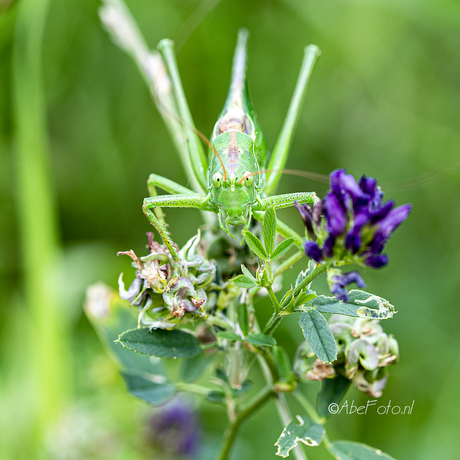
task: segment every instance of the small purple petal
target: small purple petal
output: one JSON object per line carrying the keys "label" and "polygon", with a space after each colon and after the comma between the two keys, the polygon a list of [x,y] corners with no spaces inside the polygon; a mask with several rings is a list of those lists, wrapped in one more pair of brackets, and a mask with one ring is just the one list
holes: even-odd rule
{"label": "small purple petal", "polygon": [[363,193],[356,181],[352,175],[346,175],[344,169],[343,169],[333,171],[330,175],[330,185],[331,191],[339,197],[342,197],[345,202],[348,196],[352,198],[354,203]]}
{"label": "small purple petal", "polygon": [[364,261],[365,264],[371,267],[375,268],[379,268],[384,266],[388,264],[388,256],[385,254],[381,255],[371,255],[367,257]]}
{"label": "small purple petal", "polygon": [[295,200],[294,205],[300,214],[304,223],[304,224],[307,229],[309,235],[312,239],[316,239],[316,236],[313,228],[312,211],[311,207],[307,204],[300,204],[296,201]]}
{"label": "small purple petal", "polygon": [[390,211],[386,216],[386,217],[379,222],[379,231],[383,233],[388,238],[394,230],[407,218],[411,210],[412,206],[411,204],[407,204],[398,207]]}
{"label": "small purple petal", "polygon": [[338,170],[334,170],[330,175],[330,188],[332,192],[339,196],[341,196],[342,192],[341,183],[341,178],[345,175],[345,171],[344,169],[340,169]]}
{"label": "small purple petal", "polygon": [[348,285],[352,283],[356,283],[358,287],[364,288],[365,287],[365,283],[362,278],[358,271],[352,271],[350,272],[344,273],[341,278],[343,278],[341,282],[344,286]]}
{"label": "small purple petal", "polygon": [[348,233],[345,240],[345,246],[352,254],[356,254],[359,250],[362,244],[361,239],[361,231],[363,227],[368,221],[368,216],[367,212],[363,212],[356,215],[353,227]]}
{"label": "small purple petal", "polygon": [[350,251],[353,255],[357,253],[362,245],[360,230],[356,231],[352,230],[347,235],[345,241],[345,245],[346,249]]}
{"label": "small purple petal", "polygon": [[345,302],[349,301],[348,291],[344,287],[352,283],[356,283],[361,288],[365,287],[365,284],[358,271],[351,271],[340,275],[336,275],[332,277],[332,282],[331,291],[337,299]]}
{"label": "small purple petal", "polygon": [[327,231],[332,234],[336,236],[341,235],[345,231],[347,224],[347,215],[346,211],[344,207],[337,196],[332,193],[328,193],[324,199],[324,214],[326,218],[327,222]]}
{"label": "small purple petal", "polygon": [[321,225],[321,218],[324,211],[323,203],[322,201],[318,201],[313,207],[312,218],[315,225],[317,229],[320,229]]}
{"label": "small purple petal", "polygon": [[347,291],[342,285],[338,284],[333,284],[331,288],[331,291],[334,295],[336,299],[340,301],[347,302],[349,301],[349,296]]}
{"label": "small purple petal", "polygon": [[323,254],[321,249],[316,242],[310,241],[308,241],[304,243],[304,247],[305,253],[308,257],[316,261],[317,262],[321,262],[323,259]]}
{"label": "small purple petal", "polygon": [[364,174],[360,180],[359,185],[360,189],[365,193],[373,196],[375,193],[375,191],[377,183],[376,179],[371,177],[367,178]]}
{"label": "small purple petal", "polygon": [[389,200],[381,207],[370,212],[370,223],[373,224],[381,220],[387,216],[388,214],[393,208],[395,204],[394,200]]}
{"label": "small purple petal", "polygon": [[333,248],[336,240],[336,236],[332,234],[330,234],[326,239],[323,245],[323,249],[324,255],[328,258],[332,257],[333,255]]}
{"label": "small purple petal", "polygon": [[377,232],[374,236],[373,240],[370,243],[368,248],[370,253],[374,255],[376,255],[380,254],[383,250],[388,240],[381,232]]}

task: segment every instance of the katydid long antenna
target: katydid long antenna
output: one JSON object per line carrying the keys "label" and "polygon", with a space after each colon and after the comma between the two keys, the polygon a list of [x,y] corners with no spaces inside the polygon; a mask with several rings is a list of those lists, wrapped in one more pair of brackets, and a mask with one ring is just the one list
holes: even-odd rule
{"label": "katydid long antenna", "polygon": [[[220,155],[216,149],[205,135],[194,126],[188,123],[181,117],[176,113],[166,107],[159,98],[156,91],[151,91],[154,101],[157,106],[159,111],[171,118],[172,118],[184,128],[188,129],[194,133],[201,141],[207,145],[216,156],[223,169],[223,179],[225,182],[228,178],[224,163]],[[153,82],[154,86],[157,83]]]}
{"label": "katydid long antenna", "polygon": [[317,181],[327,183],[329,182],[329,176],[323,174],[306,171],[297,170],[289,169],[265,169],[257,171],[245,175],[239,180],[239,184],[242,184],[245,179],[249,177],[258,175],[266,173],[270,173],[274,172],[289,175],[307,178]]}

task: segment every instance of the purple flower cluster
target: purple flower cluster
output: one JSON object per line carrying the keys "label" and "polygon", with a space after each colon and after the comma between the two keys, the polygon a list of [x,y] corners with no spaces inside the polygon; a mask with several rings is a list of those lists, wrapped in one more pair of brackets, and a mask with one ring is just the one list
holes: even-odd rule
{"label": "purple flower cluster", "polygon": [[150,419],[147,440],[150,445],[164,454],[173,457],[190,457],[195,455],[198,451],[201,434],[200,424],[195,412],[191,406],[182,400],[178,400],[171,403],[157,413]]}
{"label": "purple flower cluster", "polygon": [[406,204],[395,208],[392,200],[382,203],[383,193],[374,178],[362,177],[358,184],[352,175],[346,175],[344,169],[333,171],[330,176],[330,189],[323,200],[314,206],[296,204],[307,229],[310,239],[304,245],[306,255],[317,262],[336,257],[343,260],[349,257],[355,262],[361,262],[371,267],[378,268],[384,266],[388,263],[388,256],[382,253],[388,240],[393,232],[407,217],[411,209],[411,204]]}
{"label": "purple flower cluster", "polygon": [[348,284],[356,283],[358,287],[363,288],[366,286],[358,271],[352,271],[347,273],[333,273],[331,281],[331,292],[335,295],[336,299],[341,301],[348,302],[349,298],[348,292],[345,288]]}

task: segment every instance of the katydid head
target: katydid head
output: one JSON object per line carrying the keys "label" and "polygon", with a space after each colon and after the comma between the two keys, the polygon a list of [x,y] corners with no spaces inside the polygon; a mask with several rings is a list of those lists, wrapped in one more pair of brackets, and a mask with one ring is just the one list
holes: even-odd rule
{"label": "katydid head", "polygon": [[238,172],[230,171],[226,180],[221,172],[216,172],[212,177],[212,190],[213,202],[218,206],[222,218],[224,218],[227,225],[246,225],[251,214],[251,206],[255,201],[257,192],[253,177],[249,171]]}

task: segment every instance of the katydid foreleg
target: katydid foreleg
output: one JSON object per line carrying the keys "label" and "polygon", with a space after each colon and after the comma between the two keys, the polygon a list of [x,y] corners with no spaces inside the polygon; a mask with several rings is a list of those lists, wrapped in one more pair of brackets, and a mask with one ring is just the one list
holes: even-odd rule
{"label": "katydid foreleg", "polygon": [[154,208],[163,206],[168,207],[191,208],[197,208],[203,210],[212,211],[216,212],[213,206],[209,205],[207,196],[195,194],[179,194],[177,195],[162,195],[145,198],[143,204],[143,211],[150,222],[158,232],[164,243],[167,247],[173,259],[177,269],[180,262],[180,256],[172,240],[164,222],[163,223],[153,211]]}

